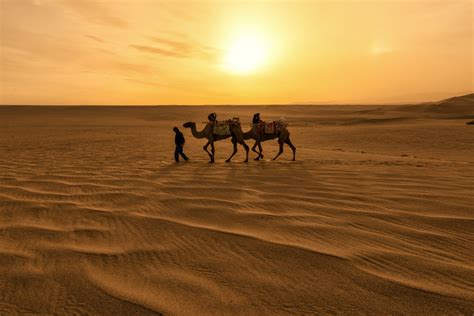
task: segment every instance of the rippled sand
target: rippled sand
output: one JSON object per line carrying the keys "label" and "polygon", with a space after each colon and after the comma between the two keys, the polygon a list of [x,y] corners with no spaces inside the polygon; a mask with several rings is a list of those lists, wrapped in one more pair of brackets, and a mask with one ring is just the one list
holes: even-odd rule
{"label": "rippled sand", "polygon": [[[474,157],[473,153],[474,127],[465,125],[466,118],[474,114],[468,103],[467,112],[431,112],[421,108],[352,106],[326,107],[240,107],[76,108],[0,108],[0,314],[33,313],[84,314],[327,314],[471,314],[474,310]],[[231,151],[230,141],[217,142],[217,162],[211,165],[202,149],[205,141],[192,138],[189,131],[182,128],[187,139],[185,151],[191,158],[189,163],[174,164],[172,127],[191,120],[201,123],[210,111],[217,111],[220,118],[238,116],[246,123],[257,110],[264,119],[286,117],[297,152],[297,161],[292,163],[289,147],[276,162],[268,161],[278,150],[275,142],[264,143],[265,161],[243,163],[243,148],[230,164],[223,163]]]}

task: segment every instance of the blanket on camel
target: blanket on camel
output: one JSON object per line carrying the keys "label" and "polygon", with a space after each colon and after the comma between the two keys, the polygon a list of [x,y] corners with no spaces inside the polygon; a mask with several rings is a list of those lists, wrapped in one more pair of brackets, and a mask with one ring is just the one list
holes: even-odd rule
{"label": "blanket on camel", "polygon": [[222,121],[215,121],[214,124],[213,129],[213,133],[217,135],[227,136],[231,135],[231,126],[239,124],[239,119],[237,118],[232,118],[234,119],[230,119]]}
{"label": "blanket on camel", "polygon": [[257,132],[260,134],[276,134],[280,132],[281,132],[282,127],[283,127],[287,126],[284,120],[280,120],[276,121],[272,121],[268,122],[261,121],[257,126]]}

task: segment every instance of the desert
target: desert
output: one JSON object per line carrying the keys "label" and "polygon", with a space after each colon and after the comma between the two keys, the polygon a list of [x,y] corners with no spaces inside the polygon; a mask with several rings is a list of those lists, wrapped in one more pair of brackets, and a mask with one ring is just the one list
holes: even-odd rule
{"label": "desert", "polygon": [[[474,191],[474,129],[465,123],[474,118],[473,94],[432,103],[405,105],[334,105],[150,107],[55,107],[1,106],[0,114],[0,314],[108,314],[131,315],[165,314],[417,314],[470,315],[474,310]],[[243,164],[244,152],[241,147],[230,163],[224,162],[233,150],[230,140],[216,141],[216,161],[212,165],[203,149],[204,140],[193,138],[189,130],[182,127],[184,122],[195,121],[200,130],[209,112],[216,112],[222,118],[239,117],[244,131],[248,130],[253,113],[258,112],[267,120],[285,118],[296,149],[296,161],[292,161],[289,147],[275,162],[270,160],[279,149],[276,140],[263,142],[264,158],[254,162],[255,153],[251,152],[249,162]],[[173,162],[173,131],[177,125],[186,138],[185,150],[190,159],[186,164]]]}

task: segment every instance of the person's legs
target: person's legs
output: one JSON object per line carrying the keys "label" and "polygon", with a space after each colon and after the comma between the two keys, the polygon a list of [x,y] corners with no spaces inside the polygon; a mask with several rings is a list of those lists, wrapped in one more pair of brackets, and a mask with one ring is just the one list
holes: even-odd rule
{"label": "person's legs", "polygon": [[182,157],[185,161],[189,159],[188,158],[184,153],[183,150],[183,146],[177,146],[177,150],[176,148],[178,154],[182,156]]}
{"label": "person's legs", "polygon": [[181,146],[177,145],[175,148],[174,157],[176,162],[179,162],[179,155]]}

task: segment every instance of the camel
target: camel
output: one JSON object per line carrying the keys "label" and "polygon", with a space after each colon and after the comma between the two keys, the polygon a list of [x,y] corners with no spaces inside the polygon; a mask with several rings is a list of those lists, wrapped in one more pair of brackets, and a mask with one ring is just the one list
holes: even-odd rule
{"label": "camel", "polygon": [[[226,162],[230,162],[232,158],[237,152],[237,143],[242,145],[246,151],[246,158],[243,162],[248,162],[249,146],[245,143],[240,123],[230,122],[230,129],[231,135],[220,135],[214,134],[213,123],[207,123],[203,130],[197,131],[195,122],[188,122],[183,124],[183,127],[187,128],[191,128],[192,135],[196,138],[207,138],[208,142],[206,144],[203,148],[210,157],[210,163],[214,163],[215,151],[214,142],[217,141],[229,138],[230,137],[233,144],[233,152]],[[211,147],[211,152],[208,151],[209,144]]]}
{"label": "camel", "polygon": [[[278,138],[279,147],[279,151],[276,155],[272,160],[276,160],[283,152],[283,147],[285,143],[292,149],[293,153],[293,157],[292,161],[295,161],[296,157],[296,147],[292,143],[290,139],[290,134],[288,130],[285,125],[282,125],[280,131],[274,134],[258,133],[257,129],[259,125],[253,124],[251,129],[243,134],[244,140],[254,139],[255,143],[251,150],[259,155],[253,160],[259,161],[263,156],[263,150],[261,142]],[[258,145],[259,152],[255,149]]]}

